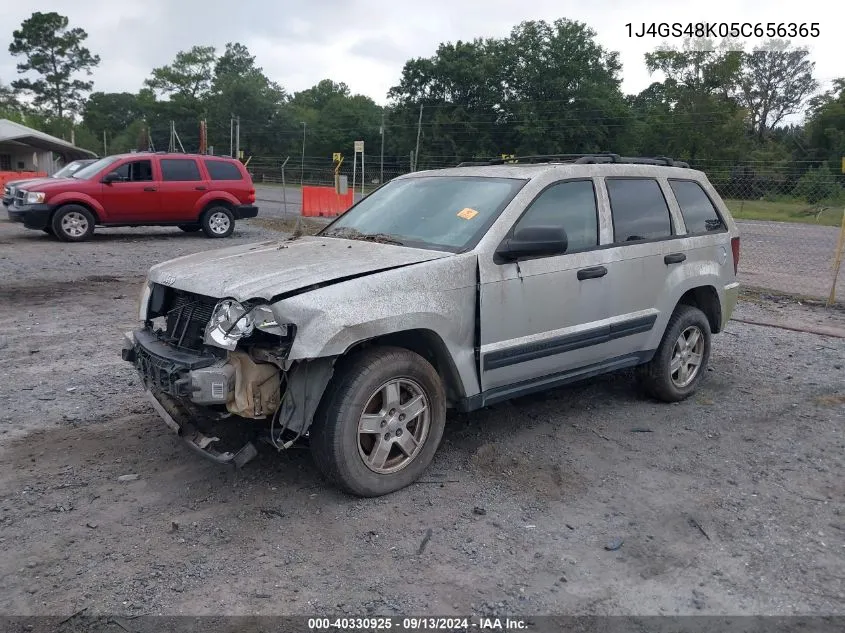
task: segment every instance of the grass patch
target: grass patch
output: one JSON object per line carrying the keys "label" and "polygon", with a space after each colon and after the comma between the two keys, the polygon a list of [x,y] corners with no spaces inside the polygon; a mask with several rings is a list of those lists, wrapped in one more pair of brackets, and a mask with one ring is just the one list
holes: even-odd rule
{"label": "grass patch", "polygon": [[735,219],[746,220],[758,220],[816,224],[828,226],[838,226],[842,223],[843,207],[824,207],[811,205],[803,201],[795,201],[737,200],[729,199],[724,201]]}

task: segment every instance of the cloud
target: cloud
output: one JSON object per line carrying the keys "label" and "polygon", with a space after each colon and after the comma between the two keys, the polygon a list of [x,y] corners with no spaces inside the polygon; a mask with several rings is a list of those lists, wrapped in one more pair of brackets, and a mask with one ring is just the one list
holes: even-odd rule
{"label": "cloud", "polygon": [[821,37],[795,41],[810,48],[819,79],[826,82],[842,75],[837,33],[825,7],[775,0],[740,1],[712,0],[705,7],[668,0],[607,0],[601,3],[566,0],[533,0],[529,3],[506,0],[427,0],[423,3],[389,0],[283,0],[271,3],[264,0],[180,0],[155,0],[117,5],[105,0],[70,3],[63,0],[27,0],[0,4],[0,25],[6,25],[6,33],[0,32],[0,82],[9,83],[16,77],[16,59],[6,52],[12,31],[35,10],[58,12],[69,17],[72,26],[83,27],[89,34],[86,45],[103,60],[92,77],[97,91],[137,91],[152,68],[169,63],[177,52],[196,44],[211,45],[222,51],[228,41],[245,43],[269,76],[290,92],[306,89],[326,77],[349,84],[350,89],[384,104],[389,87],[397,84],[404,64],[409,58],[432,56],[440,42],[506,36],[518,22],[529,19],[550,21],[562,17],[583,21],[596,31],[598,41],[609,50],[619,51],[623,67],[623,90],[630,93],[642,90],[652,82],[645,68],[642,55],[665,42],[661,39],[629,37],[626,24],[673,22],[785,22],[819,22]]}

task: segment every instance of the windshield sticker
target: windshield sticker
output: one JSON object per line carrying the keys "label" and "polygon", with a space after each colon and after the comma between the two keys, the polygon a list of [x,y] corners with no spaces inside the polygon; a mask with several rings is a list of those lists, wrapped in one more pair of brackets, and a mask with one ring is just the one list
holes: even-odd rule
{"label": "windshield sticker", "polygon": [[466,220],[470,220],[480,213],[476,210],[469,208],[465,208],[458,212],[456,216]]}

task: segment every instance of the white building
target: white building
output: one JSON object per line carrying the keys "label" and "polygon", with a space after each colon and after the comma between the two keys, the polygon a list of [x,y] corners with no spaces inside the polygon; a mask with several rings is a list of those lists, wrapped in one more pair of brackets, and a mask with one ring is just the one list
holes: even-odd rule
{"label": "white building", "polygon": [[[0,119],[0,172],[46,172],[49,176],[63,165],[73,160],[97,157],[95,153],[75,146],[66,141],[6,119]],[[57,156],[60,160],[59,164],[54,160]]]}

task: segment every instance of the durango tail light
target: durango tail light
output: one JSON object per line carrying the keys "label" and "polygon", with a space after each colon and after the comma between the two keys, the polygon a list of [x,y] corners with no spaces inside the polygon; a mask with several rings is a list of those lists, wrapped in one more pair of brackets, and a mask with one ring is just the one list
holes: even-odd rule
{"label": "durango tail light", "polygon": [[256,198],[256,190],[253,188],[249,190],[247,197],[247,202],[251,204],[255,202]]}
{"label": "durango tail light", "polygon": [[735,237],[731,239],[731,244],[734,266],[734,270],[736,276],[737,273],[740,254],[740,237]]}

